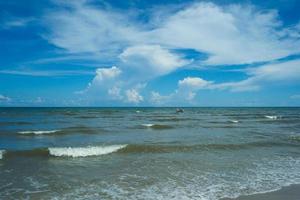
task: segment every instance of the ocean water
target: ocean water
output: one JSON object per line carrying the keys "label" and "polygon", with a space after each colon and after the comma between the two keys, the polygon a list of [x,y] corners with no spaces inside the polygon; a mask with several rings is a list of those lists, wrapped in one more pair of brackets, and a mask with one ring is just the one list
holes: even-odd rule
{"label": "ocean water", "polygon": [[237,197],[241,195],[260,193],[277,190],[284,186],[300,183],[300,108],[185,108],[185,113],[176,113],[174,108],[0,108],[0,199],[167,199],[187,199],[216,200],[228,197]]}

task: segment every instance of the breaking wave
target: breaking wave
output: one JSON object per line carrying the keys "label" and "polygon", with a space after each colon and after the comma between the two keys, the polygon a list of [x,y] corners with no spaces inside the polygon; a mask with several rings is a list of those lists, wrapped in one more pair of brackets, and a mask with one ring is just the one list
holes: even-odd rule
{"label": "breaking wave", "polygon": [[[10,157],[19,156],[28,157],[32,157],[36,156],[41,157],[47,157],[51,156],[60,157],[74,157],[72,158],[79,157],[96,156],[108,154],[115,152],[121,149],[126,147],[128,145],[111,145],[109,146],[98,146],[76,147],[58,147],[40,148],[28,150],[27,150],[5,151],[5,156]],[[2,154],[3,156],[3,151]]]}
{"label": "breaking wave", "polygon": [[[288,147],[293,147],[300,148],[300,143],[298,142],[298,138],[293,138],[294,141],[288,142],[290,140],[278,142],[273,141],[255,142],[250,143],[228,144],[207,144],[185,145],[170,145],[148,144],[113,145],[105,146],[98,146],[76,147],[57,147],[41,148],[29,150],[9,151],[5,151],[5,156],[9,157],[14,156],[30,156],[28,157],[36,156],[49,157],[47,156],[64,157],[81,157],[96,156],[108,154],[116,152],[117,153],[125,154],[132,153],[164,153],[183,152],[206,151],[231,151],[247,149],[256,148]],[[1,157],[3,157],[4,150],[1,150]]]}
{"label": "breaking wave", "polygon": [[60,156],[75,157],[83,157],[92,156],[103,155],[115,152],[127,146],[128,145],[112,145],[110,146],[101,146],[103,147],[98,146],[80,147],[60,147],[48,148],[49,152],[50,155],[55,156],[62,157]]}
{"label": "breaking wave", "polygon": [[50,134],[55,133],[61,131],[59,130],[45,130],[43,131],[20,131],[17,133],[24,135],[37,135]]}
{"label": "breaking wave", "polygon": [[4,152],[5,154],[5,150],[0,150],[0,159],[4,158],[3,157]]}
{"label": "breaking wave", "polygon": [[155,124],[142,124],[141,126],[145,128],[158,129],[169,129],[173,128],[173,127],[169,125]]}
{"label": "breaking wave", "polygon": [[274,115],[265,115],[265,119],[266,118],[274,120],[278,119],[278,116]]}

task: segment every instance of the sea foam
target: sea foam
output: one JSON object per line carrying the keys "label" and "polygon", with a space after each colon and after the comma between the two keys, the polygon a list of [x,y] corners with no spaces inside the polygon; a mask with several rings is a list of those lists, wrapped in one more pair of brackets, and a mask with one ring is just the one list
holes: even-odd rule
{"label": "sea foam", "polygon": [[55,133],[61,130],[46,130],[44,131],[22,131],[18,132],[19,134],[26,135],[33,135],[31,134],[35,135],[39,135],[48,134]]}
{"label": "sea foam", "polygon": [[0,159],[4,158],[3,157],[4,152],[5,154],[5,150],[0,150]]}
{"label": "sea foam", "polygon": [[162,124],[143,124],[140,126],[153,129],[169,129],[174,128],[170,125]]}
{"label": "sea foam", "polygon": [[274,115],[275,116],[271,116],[267,115],[265,117],[269,119],[271,119],[276,120],[278,117]]}
{"label": "sea foam", "polygon": [[147,127],[152,127],[156,125],[154,124],[142,124],[142,126]]}
{"label": "sea foam", "polygon": [[83,157],[92,156],[103,155],[115,152],[127,146],[128,145],[112,145],[110,146],[98,146],[78,147],[58,147],[48,148],[49,152],[49,154],[55,156],[59,157],[63,156],[72,157]]}

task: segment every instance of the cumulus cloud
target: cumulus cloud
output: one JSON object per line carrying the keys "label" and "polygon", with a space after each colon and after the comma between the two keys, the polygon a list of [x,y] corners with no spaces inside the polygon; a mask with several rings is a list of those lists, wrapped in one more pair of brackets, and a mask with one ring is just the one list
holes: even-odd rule
{"label": "cumulus cloud", "polygon": [[104,88],[110,87],[112,85],[110,84],[115,84],[116,78],[120,75],[122,71],[117,67],[115,66],[110,67],[112,68],[100,68],[96,69],[96,74],[92,81],[89,84],[87,89],[91,89],[95,87],[100,86]]}
{"label": "cumulus cloud", "polygon": [[155,105],[164,105],[171,100],[174,94],[166,95],[165,96],[160,94],[159,92],[153,91],[152,91],[150,95],[150,102]]}
{"label": "cumulus cloud", "polygon": [[115,78],[121,74],[121,70],[115,66],[114,66],[110,68],[98,68],[96,71],[96,75],[94,79],[94,81],[103,81]]}
{"label": "cumulus cloud", "polygon": [[125,95],[126,93],[127,102],[131,103],[135,103],[136,104],[141,102],[142,100],[143,102],[143,98],[136,89],[128,89],[127,91],[126,89]]}
{"label": "cumulus cloud", "polygon": [[197,95],[197,91],[201,90],[202,89],[209,89],[212,85],[213,87],[213,83],[214,82],[205,80],[199,77],[187,77],[183,79],[178,81],[178,88],[175,92],[176,96],[178,96],[182,97],[188,101],[193,101],[196,95]]}
{"label": "cumulus cloud", "polygon": [[84,94],[85,96],[89,96],[89,95],[93,96],[97,95],[113,97],[111,98],[116,99],[121,99],[120,90],[119,86],[123,83],[119,80],[119,76],[122,74],[122,70],[115,66],[113,66],[109,68],[97,68],[95,72],[95,75],[91,82],[88,84],[87,88],[82,91],[76,92],[78,94]]}
{"label": "cumulus cloud", "polygon": [[144,83],[153,78],[167,74],[185,65],[188,61],[175,54],[174,54],[158,45],[142,45],[140,46],[131,46],[124,50],[120,55],[120,68],[114,66],[110,68],[97,68],[95,76],[89,85],[86,91],[94,90],[101,91],[105,94],[108,94],[113,99],[137,104],[143,101],[143,97],[137,92],[145,87]]}
{"label": "cumulus cloud", "polygon": [[122,94],[121,93],[121,89],[119,87],[115,86],[111,87],[113,88],[108,89],[108,94],[111,98],[112,96],[112,99],[117,100],[122,100],[123,98]]}

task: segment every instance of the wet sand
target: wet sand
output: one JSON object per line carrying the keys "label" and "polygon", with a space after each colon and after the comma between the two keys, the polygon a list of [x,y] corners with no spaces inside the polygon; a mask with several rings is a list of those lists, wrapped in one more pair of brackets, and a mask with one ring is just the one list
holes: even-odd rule
{"label": "wet sand", "polygon": [[290,200],[300,200],[300,185],[290,185],[292,186],[285,187],[277,191],[267,193],[251,195],[247,196],[242,196],[235,199],[223,199],[226,200],[281,200],[285,199]]}

